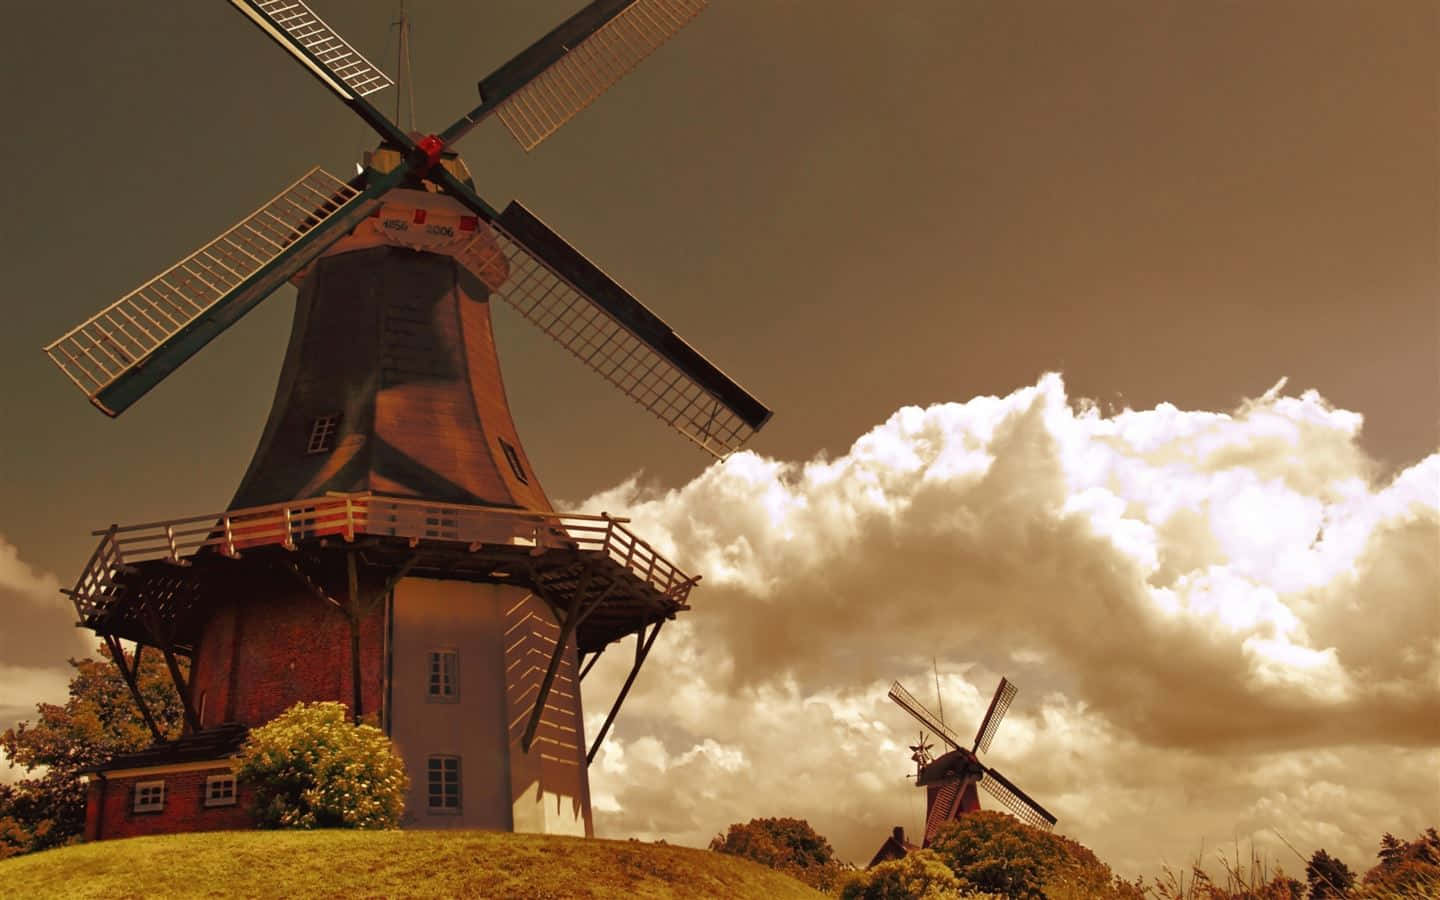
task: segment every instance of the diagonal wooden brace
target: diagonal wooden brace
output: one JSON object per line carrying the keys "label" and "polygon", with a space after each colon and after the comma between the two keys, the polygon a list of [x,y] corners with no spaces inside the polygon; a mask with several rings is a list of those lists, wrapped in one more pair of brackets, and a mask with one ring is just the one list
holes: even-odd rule
{"label": "diagonal wooden brace", "polygon": [[604,652],[603,647],[590,653],[588,660],[584,661],[578,675],[578,680],[583,681],[586,676]]}
{"label": "diagonal wooden brace", "polygon": [[614,581],[590,603],[583,603],[595,573],[595,566],[587,564],[577,577],[577,583],[548,666],[535,700],[534,706],[522,740],[522,751],[528,753],[544,712],[545,703],[569,643],[578,625],[608,597],[615,587]]}
{"label": "diagonal wooden brace", "polygon": [[288,561],[282,564],[282,568],[289,572],[314,596],[323,602],[328,603],[345,612],[345,605],[328,594],[321,585],[304,572],[296,563]]}
{"label": "diagonal wooden brace", "polygon": [[169,671],[182,703],[187,728],[190,733],[195,733],[201,730],[199,719],[191,699],[189,687],[180,669],[173,651],[167,648],[162,650]]}
{"label": "diagonal wooden brace", "polygon": [[137,643],[131,665],[127,666],[124,653],[118,638],[106,633],[104,639],[115,663],[120,670],[145,723],[151,732],[157,744],[164,742],[164,737],[138,687],[138,676],[140,669],[141,655],[144,645]]}
{"label": "diagonal wooden brace", "polygon": [[600,746],[607,734],[637,676],[640,669],[663,625],[666,619],[659,619],[647,636],[644,631],[644,626],[636,632],[637,642],[635,659],[630,672],[615,700],[598,734],[587,755],[587,764],[592,762]]}

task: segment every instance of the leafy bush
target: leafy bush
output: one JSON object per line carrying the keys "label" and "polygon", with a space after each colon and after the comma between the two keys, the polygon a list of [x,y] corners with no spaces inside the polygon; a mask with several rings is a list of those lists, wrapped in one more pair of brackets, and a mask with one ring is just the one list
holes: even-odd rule
{"label": "leafy bush", "polygon": [[941,827],[929,847],[956,875],[963,891],[988,892],[1011,898],[1079,897],[1094,898],[1139,895],[1135,887],[1120,881],[1089,849],[1073,840],[1025,825],[1010,814],[979,809]]}
{"label": "leafy bush", "polygon": [[347,707],[337,702],[298,703],[267,724],[253,729],[234,764],[235,774],[253,789],[252,812],[260,828],[397,828],[409,783],[402,761],[383,732],[371,725],[352,725]]}
{"label": "leafy bush", "polygon": [[960,880],[931,850],[920,850],[908,854],[902,858],[881,863],[865,871],[858,873],[845,883],[840,895],[843,900],[947,900],[964,896],[976,897],[980,895],[962,895]]}
{"label": "leafy bush", "polygon": [[756,818],[745,824],[732,824],[725,834],[716,836],[709,844],[709,850],[743,857],[785,873],[819,890],[829,892],[837,888],[847,868],[834,859],[834,851],[827,839],[817,833],[805,819],[783,818]]}

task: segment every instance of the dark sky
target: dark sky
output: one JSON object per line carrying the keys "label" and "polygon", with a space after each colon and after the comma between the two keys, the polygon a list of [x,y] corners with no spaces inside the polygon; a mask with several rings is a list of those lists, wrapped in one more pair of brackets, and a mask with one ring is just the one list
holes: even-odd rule
{"label": "dark sky", "polygon": [[[899,406],[1007,392],[1049,370],[1063,371],[1071,393],[1114,405],[1229,408],[1283,377],[1367,418],[1364,444],[1390,465],[1414,461],[1438,445],[1437,28],[1434,2],[1005,2],[719,2],[593,107],[527,156],[492,122],[461,145],[481,191],[495,206],[518,197],[777,411],[753,449],[789,460],[836,452]],[[4,376],[0,531],[36,566],[70,579],[98,526],[216,510],[228,500],[269,408],[294,293],[282,291],[116,422],[97,414],[43,356],[39,347],[214,235],[317,162],[343,175],[374,138],[355,117],[221,0],[180,4],[71,3],[62,17],[38,3],[9,10],[11,44],[1,58],[12,101],[0,162],[9,173],[3,229],[9,301],[0,347]],[[552,497],[576,500],[641,468],[666,484],[692,477],[708,460],[501,309],[501,356],[525,444]],[[475,81],[571,10],[568,2],[417,3],[412,3],[418,127],[436,131],[476,102]],[[395,2],[315,3],[364,53],[392,59]]]}

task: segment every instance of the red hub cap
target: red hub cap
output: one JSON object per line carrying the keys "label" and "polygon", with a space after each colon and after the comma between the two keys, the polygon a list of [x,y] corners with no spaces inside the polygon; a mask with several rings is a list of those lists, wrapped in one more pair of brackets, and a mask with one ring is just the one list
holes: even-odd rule
{"label": "red hub cap", "polygon": [[439,162],[444,146],[443,141],[437,136],[432,134],[422,138],[417,142],[417,146],[425,155],[431,167]]}

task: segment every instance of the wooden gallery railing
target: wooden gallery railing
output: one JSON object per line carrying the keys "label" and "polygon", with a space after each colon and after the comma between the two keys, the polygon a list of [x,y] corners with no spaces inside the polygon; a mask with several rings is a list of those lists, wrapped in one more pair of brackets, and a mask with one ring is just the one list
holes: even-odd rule
{"label": "wooden gallery railing", "polygon": [[188,565],[191,557],[206,549],[237,559],[246,549],[275,545],[294,550],[298,541],[330,536],[353,542],[357,535],[389,536],[409,539],[413,547],[422,540],[465,544],[471,553],[487,544],[575,550],[606,556],[667,597],[682,604],[698,579],[688,576],[624,526],[630,520],[606,515],[556,514],[491,507],[447,504],[360,494],[333,494],[304,500],[138,525],[116,526],[93,533],[102,538],[72,593],[82,619],[101,612],[116,593],[115,574],[125,565],[160,559],[178,565]]}

